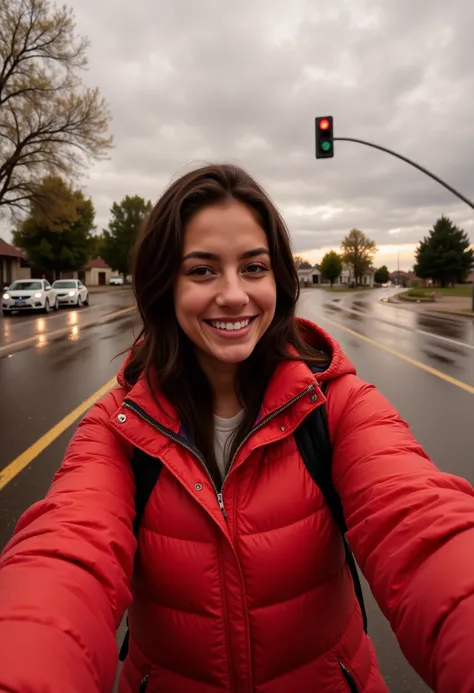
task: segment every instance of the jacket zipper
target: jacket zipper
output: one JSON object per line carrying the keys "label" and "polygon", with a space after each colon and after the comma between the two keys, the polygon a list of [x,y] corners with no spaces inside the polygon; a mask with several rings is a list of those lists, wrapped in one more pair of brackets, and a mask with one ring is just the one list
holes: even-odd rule
{"label": "jacket zipper", "polygon": [[360,693],[359,688],[356,682],[354,677],[351,672],[343,662],[339,659],[339,665],[346,681],[349,687],[350,693]]}
{"label": "jacket zipper", "polygon": [[220,508],[226,518],[225,508],[223,502],[222,495],[218,490],[214,481],[207,467],[204,459],[201,455],[197,448],[188,443],[186,440],[169,429],[161,425],[152,417],[147,414],[141,407],[130,400],[124,400],[123,407],[130,409],[147,423],[170,439],[184,447],[198,459],[202,466],[215,492]]}
{"label": "jacket zipper", "polygon": [[146,691],[148,682],[149,674],[146,674],[143,678],[140,684],[138,691],[138,693],[145,693]]}
{"label": "jacket zipper", "polygon": [[221,497],[222,495],[223,487],[229,475],[235,460],[239,452],[243,446],[253,434],[259,430],[270,421],[315,389],[315,385],[313,383],[303,391],[289,401],[287,403],[265,417],[253,427],[241,442],[237,448],[231,460],[221,486]]}
{"label": "jacket zipper", "polygon": [[240,450],[253,434],[259,430],[270,421],[315,389],[315,385],[312,384],[285,404],[266,416],[252,428],[239,445],[234,454],[231,460],[219,491],[208,469],[204,459],[197,448],[190,444],[184,439],[169,429],[161,425],[138,405],[131,400],[124,400],[123,407],[131,410],[157,430],[172,440],[185,448],[197,458],[201,464],[215,492],[219,507],[222,512],[225,519],[227,517],[223,499],[223,488],[236,458]]}

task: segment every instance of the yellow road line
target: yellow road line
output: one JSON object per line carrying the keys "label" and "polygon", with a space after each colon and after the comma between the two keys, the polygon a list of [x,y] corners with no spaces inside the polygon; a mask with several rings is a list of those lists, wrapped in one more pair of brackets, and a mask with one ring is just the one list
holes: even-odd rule
{"label": "yellow road line", "polygon": [[[70,332],[75,325],[69,325],[52,331],[42,332],[30,337],[3,345],[0,345],[0,354],[6,351],[15,350],[24,345],[36,342],[41,335],[49,338]],[[83,324],[79,323],[77,325],[81,330],[104,322],[125,313],[136,310],[135,306],[131,306],[120,310],[106,314],[90,322],[87,322]]]}
{"label": "yellow road line", "polygon": [[93,404],[110,390],[116,383],[116,377],[114,377],[90,396],[48,431],[0,472],[0,491],[17,475],[37,457],[88,410]]}
{"label": "yellow road line", "polygon": [[427,365],[377,341],[351,329],[341,325],[341,324],[325,317],[321,318],[332,325],[372,345],[377,347],[406,362],[421,369],[422,370],[469,393],[474,395],[474,387],[442,372],[437,369]]}
{"label": "yellow road line", "polygon": [[118,315],[130,312],[133,310],[136,310],[136,306],[130,306],[119,310],[105,314],[100,321],[112,318],[113,317],[117,317]]}

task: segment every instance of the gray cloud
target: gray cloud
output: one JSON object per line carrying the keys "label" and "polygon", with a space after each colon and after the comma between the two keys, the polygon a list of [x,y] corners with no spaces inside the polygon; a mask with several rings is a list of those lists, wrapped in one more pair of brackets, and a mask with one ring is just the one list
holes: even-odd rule
{"label": "gray cloud", "polygon": [[326,162],[314,160],[314,116],[333,113],[336,135],[370,139],[414,158],[470,195],[474,168],[471,152],[471,132],[474,119],[474,77],[471,56],[474,4],[468,0],[335,0],[322,8],[312,0],[298,0],[291,5],[285,0],[242,0],[238,3],[219,3],[214,0],[120,3],[115,0],[74,0],[78,30],[91,38],[89,84],[98,86],[111,105],[116,146],[110,161],[93,167],[85,184],[95,203],[99,228],[106,224],[111,203],[126,194],[138,193],[155,200],[169,180],[193,162],[216,159],[238,161],[263,183],[287,219],[296,251],[339,244],[342,235],[355,226],[367,231],[379,244],[416,243],[441,213],[450,214],[474,236],[468,208],[424,175],[381,153],[351,143],[337,143],[335,158]]}

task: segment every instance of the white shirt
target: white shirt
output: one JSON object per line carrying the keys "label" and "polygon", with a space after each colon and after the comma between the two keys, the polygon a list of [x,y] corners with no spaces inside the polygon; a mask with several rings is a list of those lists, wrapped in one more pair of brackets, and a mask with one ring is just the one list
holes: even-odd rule
{"label": "white shirt", "polygon": [[223,481],[229,462],[229,452],[232,445],[232,437],[240,424],[243,417],[244,411],[242,410],[231,418],[224,418],[214,415],[214,449],[216,461]]}

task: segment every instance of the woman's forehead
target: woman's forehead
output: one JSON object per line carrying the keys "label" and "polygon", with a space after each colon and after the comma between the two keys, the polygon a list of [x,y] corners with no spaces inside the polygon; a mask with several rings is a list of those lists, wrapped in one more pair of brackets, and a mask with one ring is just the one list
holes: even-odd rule
{"label": "woman's forehead", "polygon": [[199,250],[217,253],[219,254],[233,252],[240,254],[257,247],[269,248],[266,233],[259,224],[253,212],[240,203],[234,202],[223,205],[216,205],[204,208],[192,217],[186,227],[184,236],[183,255]]}

